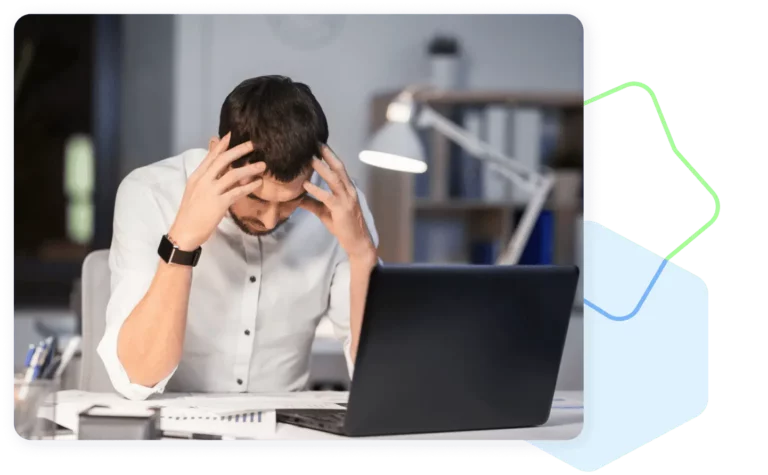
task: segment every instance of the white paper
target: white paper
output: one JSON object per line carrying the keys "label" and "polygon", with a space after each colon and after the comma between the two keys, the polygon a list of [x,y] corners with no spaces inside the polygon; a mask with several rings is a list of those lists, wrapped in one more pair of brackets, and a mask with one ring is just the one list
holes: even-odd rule
{"label": "white paper", "polygon": [[291,392],[270,392],[248,393],[167,393],[163,395],[162,399],[171,398],[180,398],[209,399],[232,398],[275,398],[301,400],[319,400],[333,402],[347,402],[350,393],[343,391],[293,391]]}
{"label": "white paper", "polygon": [[198,409],[219,414],[232,414],[244,411],[253,410],[301,409],[343,409],[343,406],[335,403],[324,401],[288,400],[276,398],[259,398],[257,399],[216,399],[204,402],[202,401],[197,405],[189,406],[192,408]]}
{"label": "white paper", "polygon": [[155,407],[180,409],[187,408],[200,409],[207,408],[226,409],[227,405],[231,404],[230,408],[235,411],[243,409],[332,408],[338,408],[337,404],[347,402],[349,392],[324,391],[248,393],[209,393],[205,394],[185,393],[170,393],[152,397],[142,401],[135,401],[127,400],[114,393],[96,393],[74,390],[57,392],[56,397],[56,404],[62,404],[75,403],[87,405],[112,405],[120,408],[133,409],[139,409]]}
{"label": "white paper", "polygon": [[106,393],[92,393],[81,391],[64,391],[57,393],[55,410],[50,406],[43,408],[38,416],[53,420],[62,426],[77,432],[80,413],[95,405],[106,407],[94,409],[94,413],[101,415],[146,415],[151,407],[161,407],[160,429],[166,431],[200,433],[204,434],[251,438],[270,437],[274,434],[276,421],[275,411],[269,408],[246,407],[242,405],[236,406],[227,406],[215,403],[215,398],[209,400],[213,405],[206,407],[200,407],[199,400],[208,398],[190,397],[180,394],[172,394],[167,397],[136,401],[127,400],[116,394]]}
{"label": "white paper", "polygon": [[275,432],[276,424],[276,415],[274,411],[248,411],[248,413],[240,415],[240,417],[215,415],[211,416],[198,415],[195,419],[194,415],[186,418],[175,416],[163,416],[160,422],[161,430],[172,432],[194,433],[212,435],[247,438],[272,438]]}
{"label": "white paper", "polygon": [[315,391],[317,392],[286,392],[233,394],[229,393],[221,394],[201,394],[165,401],[166,407],[192,408],[220,414],[229,414],[249,410],[305,409],[344,409],[338,403],[346,403],[348,396],[348,392]]}
{"label": "white paper", "polygon": [[[189,393],[171,393],[155,396],[143,401],[131,401],[113,393],[92,393],[83,391],[71,390],[56,393],[55,422],[76,432],[79,413],[95,405],[106,406],[106,409],[98,409],[100,414],[130,415],[147,414],[150,408],[157,407],[162,409],[161,429],[169,431],[190,432],[241,437],[260,437],[274,434],[276,420],[275,409],[344,409],[339,403],[347,403],[348,392],[313,391],[298,392],[197,394]],[[52,419],[53,413],[41,412],[40,416]]]}

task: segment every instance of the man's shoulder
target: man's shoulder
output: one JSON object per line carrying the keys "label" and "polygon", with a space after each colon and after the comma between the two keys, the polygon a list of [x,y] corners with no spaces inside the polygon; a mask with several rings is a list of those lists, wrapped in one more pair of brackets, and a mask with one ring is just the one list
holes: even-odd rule
{"label": "man's shoulder", "polygon": [[122,181],[117,191],[115,206],[115,219],[119,219],[124,216],[143,215],[149,219],[148,215],[158,210],[165,216],[170,216],[175,214],[183,196],[188,177],[197,167],[206,154],[206,150],[192,149],[182,153],[136,169],[129,173]]}
{"label": "man's shoulder", "polygon": [[191,149],[182,153],[135,169],[128,174],[123,180],[123,184],[138,185],[145,185],[139,188],[153,188],[167,189],[174,186],[184,188],[188,177],[200,163],[207,153],[205,149]]}

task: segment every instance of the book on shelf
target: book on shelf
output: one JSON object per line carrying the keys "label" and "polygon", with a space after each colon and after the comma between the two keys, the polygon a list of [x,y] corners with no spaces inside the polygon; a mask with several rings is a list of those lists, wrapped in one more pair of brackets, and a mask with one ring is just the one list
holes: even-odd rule
{"label": "book on shelf", "polygon": [[522,265],[546,265],[553,264],[554,260],[554,248],[555,244],[554,227],[554,216],[551,210],[543,210],[539,216],[521,255],[518,263]]}
{"label": "book on shelf", "polygon": [[[466,150],[450,141],[434,138],[441,133],[431,129],[420,129],[418,133],[423,145],[429,171],[415,176],[415,198],[423,203],[433,201],[438,205],[444,198],[449,215],[416,212],[413,231],[413,261],[423,263],[452,263],[493,264],[507,243],[491,237],[487,239],[469,239],[467,229],[472,221],[467,219],[473,207],[464,208],[460,205],[472,202],[500,206],[515,217],[512,222],[518,222],[523,206],[529,201],[529,191],[513,183],[488,162],[473,157]],[[562,130],[562,113],[555,108],[522,107],[499,104],[455,105],[441,112],[450,120],[460,125],[470,134],[477,136],[493,148],[530,168],[538,170],[544,165],[550,165],[551,157],[555,154]],[[520,264],[550,264],[554,262],[555,243],[554,215],[545,209],[539,216],[519,261]],[[445,180],[439,190],[433,189],[442,182],[434,173],[439,173]],[[440,163],[433,167],[439,158]]]}

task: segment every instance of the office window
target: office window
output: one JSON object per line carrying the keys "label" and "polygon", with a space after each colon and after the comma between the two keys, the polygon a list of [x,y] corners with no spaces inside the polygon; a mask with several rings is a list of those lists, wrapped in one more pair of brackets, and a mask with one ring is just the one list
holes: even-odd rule
{"label": "office window", "polygon": [[[114,191],[99,189],[101,182],[114,184],[103,175],[110,170],[109,158],[103,152],[105,138],[116,137],[116,123],[105,121],[99,116],[101,109],[117,110],[116,86],[103,87],[111,71],[120,64],[115,55],[103,55],[104,38],[103,17],[90,15],[28,15],[20,19],[15,27],[14,193],[15,307],[60,307],[68,305],[75,280],[79,277],[82,260],[95,245],[94,238],[100,237],[99,247],[104,246],[104,226],[111,227],[111,217],[99,217],[99,210],[113,207]],[[104,57],[110,58],[111,64],[104,64]]]}
{"label": "office window", "polygon": [[67,201],[66,229],[67,239],[71,242],[85,246],[90,244],[94,235],[94,207],[93,203],[94,181],[94,165],[93,146],[90,136],[83,134],[76,134],[68,139],[65,146],[64,157],[64,188]]}

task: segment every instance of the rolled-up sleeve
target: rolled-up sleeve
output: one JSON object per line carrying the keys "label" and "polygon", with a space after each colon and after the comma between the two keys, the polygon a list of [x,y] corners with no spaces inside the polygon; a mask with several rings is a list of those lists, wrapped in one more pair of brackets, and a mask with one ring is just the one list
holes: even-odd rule
{"label": "rolled-up sleeve", "polygon": [[[326,316],[332,324],[336,338],[343,342],[343,349],[350,378],[354,375],[354,361],[351,354],[350,309],[350,271],[349,262],[346,256],[335,266],[330,288],[329,305]],[[358,188],[358,197],[369,232],[375,246],[378,247],[379,240],[372,215],[362,192]]]}
{"label": "rolled-up sleeve", "polygon": [[111,275],[111,293],[106,312],[106,328],[97,350],[116,391],[129,399],[142,400],[155,393],[163,392],[167,383],[175,372],[175,368],[167,377],[152,387],[147,387],[131,382],[117,354],[118,335],[124,322],[146,293],[154,277],[159,261],[157,250],[160,238],[167,230],[161,211],[150,186],[129,175],[121,184],[117,193],[114,217],[113,237],[110,249],[109,264]]}

